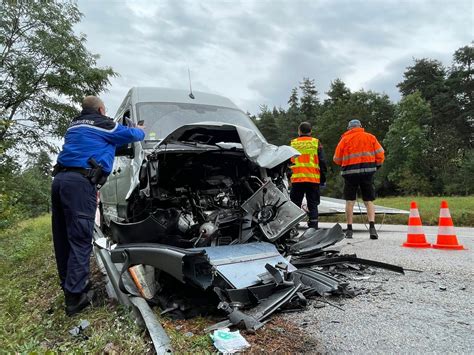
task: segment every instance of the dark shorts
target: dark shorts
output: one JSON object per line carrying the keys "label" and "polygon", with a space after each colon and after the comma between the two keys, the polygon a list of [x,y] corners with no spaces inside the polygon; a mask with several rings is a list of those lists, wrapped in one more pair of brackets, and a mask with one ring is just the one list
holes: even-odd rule
{"label": "dark shorts", "polygon": [[355,174],[353,175],[343,176],[345,181],[344,188],[344,199],[348,201],[355,201],[358,189],[360,188],[361,193],[363,201],[371,201],[375,200],[375,190],[374,186],[373,181],[374,174]]}

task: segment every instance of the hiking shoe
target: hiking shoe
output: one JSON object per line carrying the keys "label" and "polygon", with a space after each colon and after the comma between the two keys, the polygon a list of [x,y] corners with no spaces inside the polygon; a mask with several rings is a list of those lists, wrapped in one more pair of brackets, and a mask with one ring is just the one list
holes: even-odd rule
{"label": "hiking shoe", "polygon": [[375,227],[370,227],[369,229],[370,239],[376,240],[377,238],[378,240],[378,234]]}
{"label": "hiking shoe", "polygon": [[353,237],[353,230],[346,230],[345,234],[345,238],[350,239],[354,238]]}

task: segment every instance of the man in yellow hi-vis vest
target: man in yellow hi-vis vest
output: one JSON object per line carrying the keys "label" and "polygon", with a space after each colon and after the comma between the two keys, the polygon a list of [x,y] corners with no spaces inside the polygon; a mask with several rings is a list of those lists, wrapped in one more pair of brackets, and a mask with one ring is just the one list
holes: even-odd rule
{"label": "man in yellow hi-vis vest", "polygon": [[291,141],[291,146],[299,151],[302,155],[291,159],[291,169],[292,173],[291,178],[291,186],[290,197],[292,202],[300,208],[304,197],[306,195],[308,210],[308,227],[318,229],[318,206],[320,202],[320,185],[325,185],[326,164],[323,151],[322,146],[318,139],[311,137],[312,129],[310,122],[302,122],[299,126],[298,132],[299,136]]}

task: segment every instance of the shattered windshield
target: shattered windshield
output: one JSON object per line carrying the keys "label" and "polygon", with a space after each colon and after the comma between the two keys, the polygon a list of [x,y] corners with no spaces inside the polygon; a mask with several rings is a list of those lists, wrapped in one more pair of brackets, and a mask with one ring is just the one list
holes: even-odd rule
{"label": "shattered windshield", "polygon": [[239,110],[224,107],[181,103],[139,103],[137,106],[138,120],[144,121],[146,135],[145,138],[145,143],[160,140],[164,138],[181,126],[205,121],[222,122],[241,126],[256,131],[260,136],[260,133],[249,117]]}

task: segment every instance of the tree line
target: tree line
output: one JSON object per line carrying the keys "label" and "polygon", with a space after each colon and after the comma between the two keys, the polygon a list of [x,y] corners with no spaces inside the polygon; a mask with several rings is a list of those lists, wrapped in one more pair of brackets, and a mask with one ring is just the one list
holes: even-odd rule
{"label": "tree line", "polygon": [[335,148],[350,119],[359,119],[367,131],[375,135],[384,147],[386,154],[385,164],[376,175],[376,187],[379,195],[468,195],[474,193],[474,153],[473,148],[474,128],[474,48],[472,43],[454,51],[451,66],[445,67],[440,61],[426,58],[414,60],[413,64],[407,67],[401,82],[397,86],[401,94],[401,100],[394,104],[386,94],[362,90],[352,92],[340,78],[332,81],[323,101],[314,79],[304,78],[290,93],[287,109],[262,106],[259,114],[251,117],[268,141],[277,145],[288,144],[297,134],[299,122],[308,121],[313,125],[313,135],[321,140],[329,165],[326,195],[341,198],[343,184],[338,167],[331,163]]}

